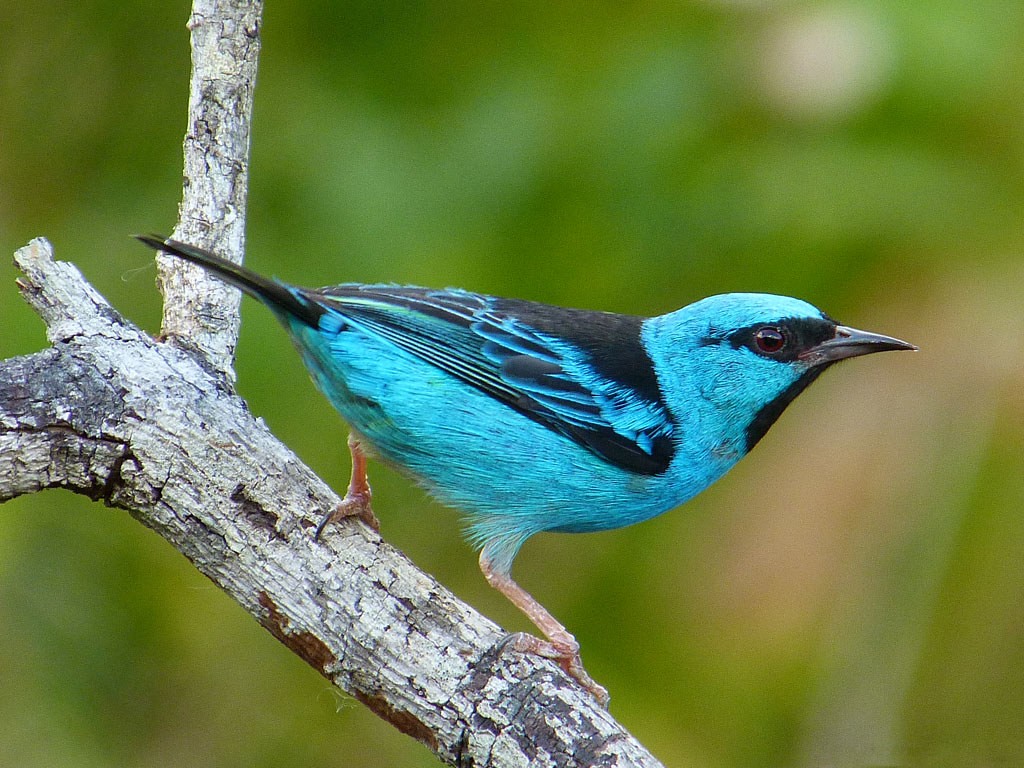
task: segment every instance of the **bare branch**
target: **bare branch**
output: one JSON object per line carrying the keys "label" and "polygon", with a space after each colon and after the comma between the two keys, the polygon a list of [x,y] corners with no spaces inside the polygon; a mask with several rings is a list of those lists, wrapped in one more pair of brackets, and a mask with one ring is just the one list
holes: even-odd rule
{"label": "bare branch", "polygon": [[[250,0],[195,0],[188,26],[191,32],[192,56],[188,124],[184,142],[184,186],[175,238],[207,248],[241,263],[244,248],[249,148],[253,99],[260,42],[261,2]],[[233,358],[239,330],[239,293],[199,269],[184,264],[179,260],[158,258],[160,287],[164,294],[163,335],[184,340],[233,381]]]}
{"label": "bare branch", "polygon": [[[67,488],[127,511],[168,540],[280,640],[332,682],[454,766],[657,766],[658,762],[553,662],[503,650],[503,633],[357,521],[337,525],[321,543],[309,535],[316,520],[339,502],[337,496],[254,418],[232,390],[231,360],[238,328],[238,294],[193,269],[161,267],[166,299],[164,333],[181,344],[156,342],[118,314],[69,263],[55,262],[48,242],[36,240],[16,253],[24,296],[45,321],[52,347],[36,354],[0,362],[0,501],[51,487]],[[258,46],[259,4],[243,0],[196,0],[192,18],[194,68],[186,151],[186,183],[178,237],[241,257],[250,111]]]}
{"label": "bare branch", "polygon": [[124,509],[163,536],[260,621],[275,636],[334,683],[453,765],[654,766],[658,763],[579,686],[550,661],[501,650],[503,633],[362,525],[354,522],[338,526],[324,543],[309,535],[315,521],[339,498],[254,418],[221,375],[191,352],[153,340],[124,319],[91,288],[72,265],[53,261],[49,243],[38,239],[15,255],[27,278],[20,281],[24,294],[47,322],[52,349],[0,363],[0,501],[48,487],[67,488]]}

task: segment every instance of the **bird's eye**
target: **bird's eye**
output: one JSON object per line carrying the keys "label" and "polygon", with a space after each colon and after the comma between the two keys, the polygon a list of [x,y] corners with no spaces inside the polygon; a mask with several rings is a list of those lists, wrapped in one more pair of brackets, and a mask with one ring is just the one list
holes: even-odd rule
{"label": "bird's eye", "polygon": [[766,354],[775,354],[782,350],[786,343],[786,336],[780,328],[772,326],[766,326],[758,329],[754,334],[754,342],[759,352]]}

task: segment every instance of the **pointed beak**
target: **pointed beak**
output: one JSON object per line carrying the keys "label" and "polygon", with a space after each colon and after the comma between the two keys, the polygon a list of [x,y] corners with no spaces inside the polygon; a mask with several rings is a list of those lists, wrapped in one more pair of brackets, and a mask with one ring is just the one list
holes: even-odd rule
{"label": "pointed beak", "polygon": [[905,350],[916,351],[918,347],[909,343],[889,336],[863,331],[840,325],[836,327],[834,337],[811,348],[800,355],[801,359],[813,365],[831,363],[845,359],[884,351]]}

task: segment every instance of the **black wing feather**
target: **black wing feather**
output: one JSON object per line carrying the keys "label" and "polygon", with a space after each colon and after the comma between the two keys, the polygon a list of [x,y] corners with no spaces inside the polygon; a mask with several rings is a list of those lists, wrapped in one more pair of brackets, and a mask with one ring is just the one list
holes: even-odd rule
{"label": "black wing feather", "polygon": [[498,299],[461,291],[388,286],[344,285],[307,293],[308,298],[492,396],[534,420],[570,438],[611,463],[638,474],[658,474],[666,470],[674,453],[673,423],[640,336],[643,318],[556,307],[516,300]]}

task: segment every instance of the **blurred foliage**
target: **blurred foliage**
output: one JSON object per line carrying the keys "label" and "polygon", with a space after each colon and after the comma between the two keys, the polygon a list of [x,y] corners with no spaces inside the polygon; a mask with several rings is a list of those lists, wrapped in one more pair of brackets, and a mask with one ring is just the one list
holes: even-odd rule
{"label": "blurred foliage", "polygon": [[[756,290],[798,294],[853,324],[909,338],[924,351],[845,364],[800,399],[748,461],[688,507],[632,529],[596,535],[537,537],[517,561],[519,579],[578,635],[589,670],[612,691],[612,712],[668,765],[730,768],[886,765],[987,766],[1024,764],[1024,321],[1021,314],[1024,182],[1024,6],[1018,2],[702,0],[588,3],[268,2],[253,137],[248,261],[257,268],[308,285],[360,279],[446,286],[650,315],[719,291]],[[156,537],[128,517],[53,491],[4,505],[0,555],[0,764],[26,766],[429,766],[432,755],[332,690]],[[178,199],[189,60],[185,2],[7,0],[0,29],[0,251],[9,253],[35,235],[48,236],[121,311],[155,332],[160,312],[150,255],[127,235],[172,228]],[[269,314],[246,302],[238,363],[240,390],[276,433],[338,489],[347,481],[343,433]],[[406,480],[375,466],[376,505],[387,537],[464,598],[511,629],[526,629],[522,618],[482,582],[453,512],[428,503]],[[16,295],[13,267],[0,267],[0,357],[29,353],[45,345],[41,325]]]}

